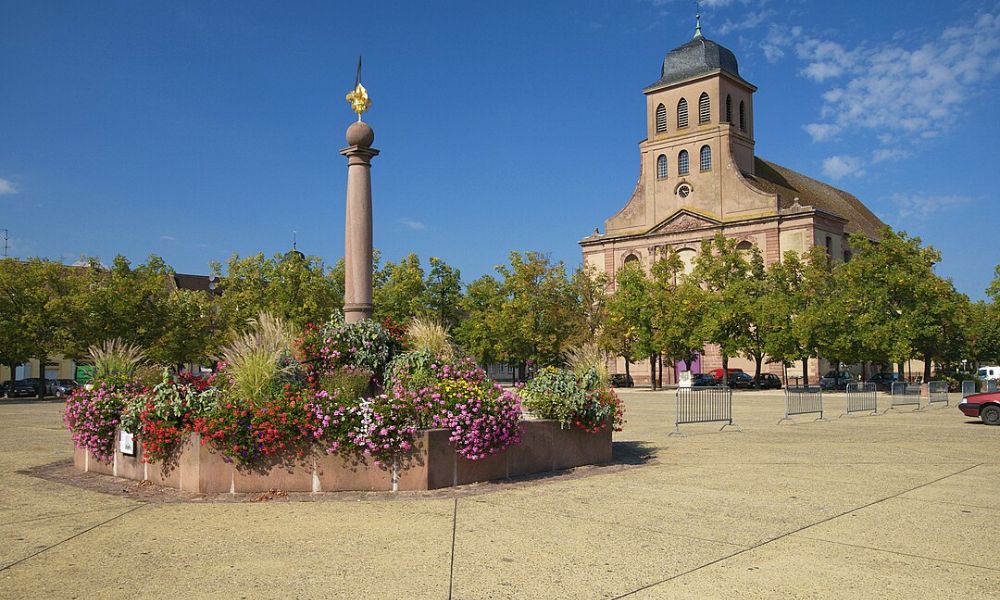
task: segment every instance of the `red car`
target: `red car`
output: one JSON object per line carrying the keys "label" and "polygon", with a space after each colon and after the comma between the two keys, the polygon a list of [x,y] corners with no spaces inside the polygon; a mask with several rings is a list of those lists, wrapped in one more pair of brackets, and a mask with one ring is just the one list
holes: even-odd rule
{"label": "red car", "polygon": [[958,406],[959,410],[968,417],[979,417],[987,425],[1000,425],[1000,392],[986,393],[972,394],[962,399]]}

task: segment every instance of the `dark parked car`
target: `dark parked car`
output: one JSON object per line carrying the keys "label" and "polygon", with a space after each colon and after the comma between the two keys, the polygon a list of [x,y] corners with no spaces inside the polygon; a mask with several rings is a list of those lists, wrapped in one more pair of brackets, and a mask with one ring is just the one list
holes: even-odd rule
{"label": "dark parked car", "polygon": [[611,385],[614,387],[621,387],[630,388],[634,386],[634,382],[631,376],[626,374],[612,374],[611,377]]}
{"label": "dark parked car", "polygon": [[39,382],[39,378],[28,378],[13,382],[7,392],[7,396],[11,398],[22,397],[33,397],[37,396]]}
{"label": "dark parked car", "polygon": [[9,381],[0,383],[0,398],[4,398],[8,397],[8,391],[12,385],[13,381]]}
{"label": "dark parked car", "polygon": [[988,393],[971,394],[962,399],[958,406],[959,410],[968,417],[979,417],[985,425],[1000,425],[1000,392],[992,392]]}
{"label": "dark parked car", "polygon": [[852,373],[844,371],[830,371],[820,379],[820,387],[824,390],[842,390],[846,389],[847,385],[856,381]]}
{"label": "dark parked car", "polygon": [[728,387],[735,389],[749,389],[754,387],[754,378],[750,375],[744,372],[740,371],[741,372],[731,373],[728,382]]}
{"label": "dark parked car", "polygon": [[761,373],[759,383],[760,389],[782,389],[782,382],[779,376],[772,373]]}
{"label": "dark parked car", "polygon": [[692,375],[691,384],[694,387],[706,387],[719,385],[715,377],[707,373],[698,373]]}
{"label": "dark parked car", "polygon": [[892,383],[899,380],[897,373],[877,373],[870,377],[867,382],[875,384],[877,390],[890,391]]}
{"label": "dark parked car", "polygon": [[49,386],[50,390],[50,394],[60,398],[71,394],[76,388],[80,387],[79,383],[72,379],[57,379]]}

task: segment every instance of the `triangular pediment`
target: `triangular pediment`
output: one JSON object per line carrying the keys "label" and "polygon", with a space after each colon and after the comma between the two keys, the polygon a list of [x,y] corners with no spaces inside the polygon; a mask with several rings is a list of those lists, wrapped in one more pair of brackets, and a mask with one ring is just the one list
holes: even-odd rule
{"label": "triangular pediment", "polygon": [[716,227],[720,225],[719,221],[691,211],[683,209],[678,211],[654,227],[649,232],[650,234],[659,233],[668,233]]}

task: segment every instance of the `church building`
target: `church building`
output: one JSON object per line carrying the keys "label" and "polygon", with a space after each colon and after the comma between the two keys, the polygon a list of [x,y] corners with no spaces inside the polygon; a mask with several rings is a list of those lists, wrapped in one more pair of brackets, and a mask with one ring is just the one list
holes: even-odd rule
{"label": "church building", "polygon": [[[640,173],[634,190],[622,209],[606,220],[603,234],[597,231],[581,241],[584,263],[605,273],[613,286],[616,273],[625,263],[635,261],[648,270],[667,247],[676,250],[690,272],[703,242],[720,233],[738,241],[738,249],[759,248],[767,265],[777,261],[788,250],[803,252],[815,245],[823,246],[837,260],[851,259],[845,236],[856,232],[875,239],[884,223],[853,195],[755,155],[754,85],[741,77],[735,55],[730,50],[704,37],[698,24],[693,39],[666,54],[659,79],[645,88],[647,138],[639,143]],[[704,372],[722,366],[718,349],[710,346],[691,370]],[[631,370],[636,383],[649,383],[649,360],[634,364]],[[753,373],[753,362],[732,357],[729,366]],[[814,381],[827,365],[809,361],[810,380]],[[674,382],[674,365],[663,365],[663,383]],[[781,365],[765,364],[764,370],[784,376]],[[802,376],[800,365],[788,369],[787,376]],[[624,372],[624,363],[618,359],[618,372]]]}

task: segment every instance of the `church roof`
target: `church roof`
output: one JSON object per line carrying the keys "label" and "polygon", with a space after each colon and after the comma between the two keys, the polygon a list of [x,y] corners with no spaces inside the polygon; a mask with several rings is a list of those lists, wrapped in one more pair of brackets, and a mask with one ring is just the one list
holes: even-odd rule
{"label": "church roof", "polygon": [[711,40],[703,37],[698,33],[692,40],[668,52],[663,62],[660,79],[646,88],[646,91],[706,74],[722,71],[749,85],[740,75],[737,60],[733,52]]}
{"label": "church roof", "polygon": [[804,208],[809,207],[838,216],[846,220],[845,231],[849,233],[861,233],[872,239],[877,239],[881,236],[880,231],[886,225],[854,195],[777,164],[755,157],[755,175],[742,174],[754,186],[766,192],[778,194],[779,209],[783,211],[794,211],[796,204]]}

